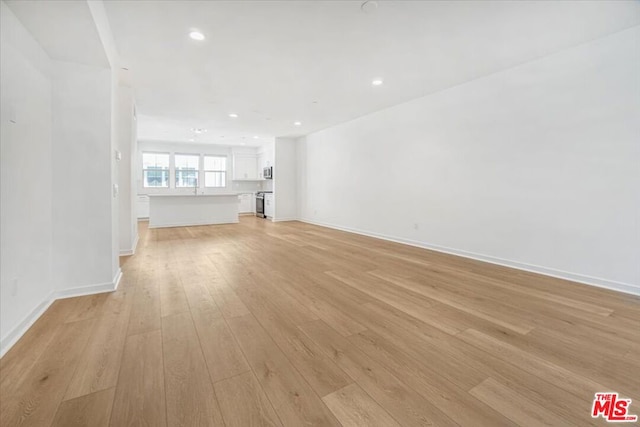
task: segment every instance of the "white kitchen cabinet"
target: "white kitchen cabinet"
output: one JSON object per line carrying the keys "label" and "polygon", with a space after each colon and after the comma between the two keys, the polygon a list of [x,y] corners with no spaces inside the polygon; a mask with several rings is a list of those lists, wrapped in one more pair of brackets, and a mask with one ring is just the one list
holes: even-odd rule
{"label": "white kitchen cabinet", "polygon": [[265,162],[265,158],[264,153],[259,153],[257,156],[257,173],[258,179],[264,179],[263,172],[264,167],[266,167]]}
{"label": "white kitchen cabinet", "polygon": [[257,167],[257,159],[256,155],[252,154],[234,154],[233,159],[233,180],[258,180]]}
{"label": "white kitchen cabinet", "polygon": [[145,195],[141,195],[137,196],[136,206],[137,218],[140,219],[144,218],[145,219],[149,217],[149,197]]}
{"label": "white kitchen cabinet", "polygon": [[270,167],[274,166],[274,153],[273,149],[269,149],[264,152],[264,167]]}
{"label": "white kitchen cabinet", "polygon": [[239,213],[255,213],[254,202],[255,197],[253,193],[244,193],[238,195],[239,201]]}
{"label": "white kitchen cabinet", "polygon": [[263,173],[263,169],[267,167],[274,167],[273,154],[273,150],[268,149],[258,153],[256,159],[257,157],[257,161],[258,175],[259,179],[264,179]]}
{"label": "white kitchen cabinet", "polygon": [[265,215],[269,218],[273,218],[274,214],[274,203],[275,205],[273,194],[265,194],[264,198],[265,210]]}

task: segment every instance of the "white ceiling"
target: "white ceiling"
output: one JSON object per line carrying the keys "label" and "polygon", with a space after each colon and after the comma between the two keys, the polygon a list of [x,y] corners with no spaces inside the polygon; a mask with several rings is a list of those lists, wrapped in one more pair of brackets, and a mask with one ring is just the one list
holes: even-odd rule
{"label": "white ceiling", "polygon": [[39,1],[19,0],[4,0],[12,11],[43,48],[50,58],[57,60],[73,62],[102,67],[109,67],[109,63],[87,2],[74,0]]}
{"label": "white ceiling", "polygon": [[[254,136],[262,138],[302,135],[517,65],[571,46],[640,24],[640,1],[378,1],[378,9],[364,13],[360,1],[119,1],[104,2],[118,49],[135,88],[141,139],[188,141],[192,136],[191,127],[207,128],[208,132],[195,137],[201,142],[257,144]],[[206,40],[198,43],[187,36],[193,28],[205,33]],[[372,87],[371,80],[376,77],[384,78],[383,86]],[[232,112],[240,115],[236,120],[227,116]],[[293,121],[302,121],[302,127],[293,126]]]}

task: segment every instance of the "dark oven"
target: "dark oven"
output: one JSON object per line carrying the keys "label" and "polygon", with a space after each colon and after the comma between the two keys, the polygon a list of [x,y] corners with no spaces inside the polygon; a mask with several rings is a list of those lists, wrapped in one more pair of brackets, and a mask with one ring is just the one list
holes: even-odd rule
{"label": "dark oven", "polygon": [[256,216],[259,217],[264,218],[266,217],[264,207],[264,193],[262,193],[258,192],[257,194],[256,192]]}

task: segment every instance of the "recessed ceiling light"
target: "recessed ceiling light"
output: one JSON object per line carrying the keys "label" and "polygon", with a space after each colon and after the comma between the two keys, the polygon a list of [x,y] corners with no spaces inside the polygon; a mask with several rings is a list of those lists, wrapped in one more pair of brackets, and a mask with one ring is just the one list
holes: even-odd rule
{"label": "recessed ceiling light", "polygon": [[380,78],[375,78],[377,79],[372,80],[371,84],[374,86],[379,86],[383,84],[383,80]]}
{"label": "recessed ceiling light", "polygon": [[259,137],[256,135],[253,136],[254,139],[258,139]]}
{"label": "recessed ceiling light", "polygon": [[197,134],[201,134],[202,133],[207,132],[207,130],[203,128],[192,128],[192,131]]}
{"label": "recessed ceiling light", "polygon": [[234,113],[229,113],[228,116],[232,118],[238,118],[238,114]]}
{"label": "recessed ceiling light", "polygon": [[297,121],[293,123],[295,126],[300,126],[303,124],[299,121]]}
{"label": "recessed ceiling light", "polygon": [[243,145],[243,146],[247,144],[243,142],[240,144]]}
{"label": "recessed ceiling light", "polygon": [[194,141],[194,138],[190,138],[189,141],[192,142]]}
{"label": "recessed ceiling light", "polygon": [[205,38],[204,34],[198,31],[192,31],[189,33],[189,37],[194,40],[201,41],[203,41]]}

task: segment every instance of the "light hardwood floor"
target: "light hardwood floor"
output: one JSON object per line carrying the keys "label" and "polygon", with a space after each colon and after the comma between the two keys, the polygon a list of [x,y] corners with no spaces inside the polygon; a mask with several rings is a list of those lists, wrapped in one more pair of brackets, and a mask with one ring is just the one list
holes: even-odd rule
{"label": "light hardwood floor", "polygon": [[338,425],[351,426],[463,425],[467,426],[606,425],[603,420],[589,417],[594,392],[615,391],[634,400],[630,412],[640,414],[640,298],[628,295],[297,222],[275,223],[244,216],[238,225],[146,230],[146,223],[140,223],[141,239],[136,256],[122,259],[123,280],[115,293],[57,300],[0,362],[0,425],[5,426],[280,426]]}

